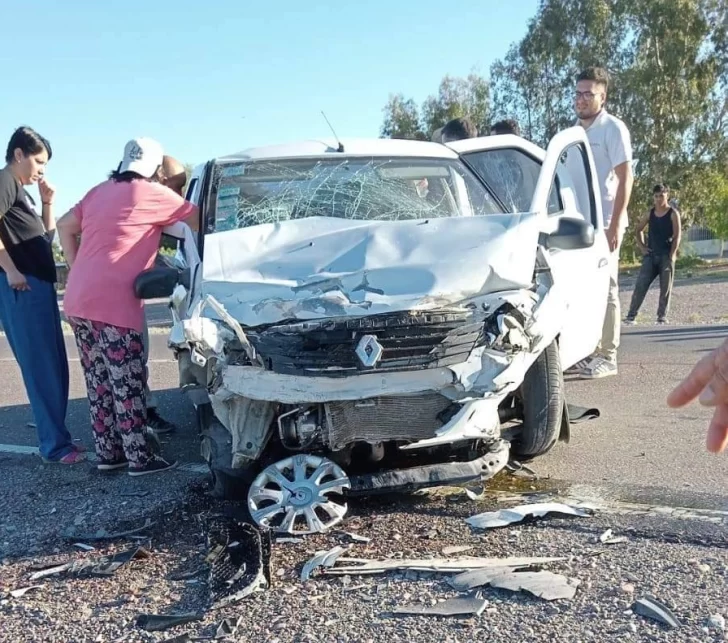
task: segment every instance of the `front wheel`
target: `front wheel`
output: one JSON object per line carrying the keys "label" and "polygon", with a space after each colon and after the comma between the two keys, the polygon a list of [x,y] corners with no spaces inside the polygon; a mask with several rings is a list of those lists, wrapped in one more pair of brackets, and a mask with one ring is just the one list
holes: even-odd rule
{"label": "front wheel", "polygon": [[561,427],[565,399],[563,375],[561,366],[558,343],[554,341],[542,352],[526,373],[520,389],[520,396],[522,401],[523,419],[521,430],[512,443],[512,453],[522,459],[530,459],[543,455],[549,451],[557,441]]}

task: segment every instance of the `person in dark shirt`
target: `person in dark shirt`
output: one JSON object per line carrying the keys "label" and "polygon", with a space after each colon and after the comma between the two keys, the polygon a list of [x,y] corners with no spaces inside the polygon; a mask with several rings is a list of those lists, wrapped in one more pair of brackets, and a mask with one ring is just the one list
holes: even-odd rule
{"label": "person in dark shirt", "polygon": [[[655,279],[659,276],[660,282],[660,295],[657,315],[659,324],[666,324],[673,282],[676,257],[681,237],[681,226],[680,215],[669,203],[669,187],[660,183],[653,188],[654,207],[639,221],[636,231],[637,244],[643,254],[642,266],[634,290],[629,311],[624,323],[631,325],[635,323],[636,318],[648,290]],[[645,246],[643,231],[649,225],[648,241]]]}
{"label": "person in dark shirt", "polygon": [[[75,464],[86,459],[82,449],[75,446],[65,424],[69,390],[69,371],[55,287],[56,273],[51,237],[55,226],[52,209],[55,190],[44,178],[45,167],[52,154],[50,143],[29,127],[21,127],[14,132],[7,147],[6,165],[0,172],[0,320],[13,354],[19,365],[37,428],[40,455],[48,462]],[[38,216],[33,200],[24,187],[38,182],[42,205],[42,217]]]}

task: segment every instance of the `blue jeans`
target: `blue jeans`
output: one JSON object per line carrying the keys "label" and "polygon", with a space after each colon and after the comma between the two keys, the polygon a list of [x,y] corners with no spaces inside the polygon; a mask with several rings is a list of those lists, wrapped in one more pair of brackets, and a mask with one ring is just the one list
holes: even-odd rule
{"label": "blue jeans", "polygon": [[31,291],[16,291],[9,286],[5,272],[0,272],[0,318],[11,349],[19,365],[37,428],[40,455],[49,460],[58,460],[73,450],[72,438],[65,424],[69,391],[69,378],[68,363],[56,293],[53,284],[25,275]]}

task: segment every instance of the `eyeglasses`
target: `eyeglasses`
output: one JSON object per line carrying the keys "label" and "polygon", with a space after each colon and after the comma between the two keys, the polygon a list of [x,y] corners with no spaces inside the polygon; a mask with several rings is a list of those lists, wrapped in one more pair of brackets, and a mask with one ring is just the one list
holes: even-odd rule
{"label": "eyeglasses", "polygon": [[597,94],[594,93],[590,91],[586,91],[582,92],[578,91],[575,91],[574,97],[578,100],[578,99],[582,98],[588,101],[590,101],[594,99]]}

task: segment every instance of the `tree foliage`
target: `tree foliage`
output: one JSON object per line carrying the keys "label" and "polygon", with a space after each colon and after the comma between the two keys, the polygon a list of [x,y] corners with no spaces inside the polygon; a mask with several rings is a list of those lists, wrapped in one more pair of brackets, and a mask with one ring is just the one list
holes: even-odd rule
{"label": "tree foliage", "polygon": [[[631,221],[635,222],[651,202],[651,186],[659,181],[670,185],[686,223],[698,222],[718,232],[726,230],[728,218],[726,192],[728,164],[728,0],[541,0],[536,14],[529,22],[525,36],[491,66],[489,80],[473,74],[464,80],[445,76],[436,94],[426,99],[419,110],[412,99],[387,104],[383,136],[397,130],[408,138],[423,130],[428,136],[450,118],[466,114],[474,116],[480,128],[487,127],[488,119],[516,118],[525,137],[543,146],[559,131],[575,123],[573,97],[575,78],[581,69],[593,65],[605,67],[610,75],[607,109],[624,120],[631,132],[634,151],[636,181],[630,207]],[[408,107],[397,112],[393,106]]]}
{"label": "tree foliage", "polygon": [[480,131],[487,131],[489,114],[489,87],[485,78],[473,72],[465,78],[450,76],[445,76],[440,83],[437,93],[427,97],[419,108],[412,98],[406,98],[401,94],[392,94],[384,108],[384,119],[381,131],[382,137],[430,140],[432,133],[452,119],[467,116],[471,118]]}

